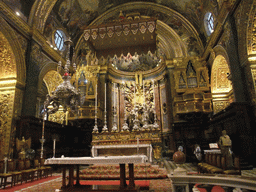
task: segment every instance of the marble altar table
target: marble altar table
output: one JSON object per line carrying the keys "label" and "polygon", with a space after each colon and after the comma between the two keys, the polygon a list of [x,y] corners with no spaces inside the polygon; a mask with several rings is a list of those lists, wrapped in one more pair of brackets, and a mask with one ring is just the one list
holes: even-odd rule
{"label": "marble altar table", "polygon": [[[134,189],[135,188],[134,175],[134,163],[145,163],[148,161],[148,157],[145,155],[134,155],[132,156],[111,156],[89,157],[70,157],[52,158],[46,159],[45,164],[50,165],[63,165],[62,184],[62,188],[71,187],[75,186],[74,185],[74,167],[75,165],[77,169],[76,184],[78,186],[80,185],[79,180],[80,180],[79,175],[79,165],[98,164],[119,164],[120,168],[120,189],[124,189],[127,188],[125,172],[125,164],[129,164],[129,184],[128,188],[130,189]],[[69,169],[69,182],[67,186],[66,184],[66,167],[70,168]]]}

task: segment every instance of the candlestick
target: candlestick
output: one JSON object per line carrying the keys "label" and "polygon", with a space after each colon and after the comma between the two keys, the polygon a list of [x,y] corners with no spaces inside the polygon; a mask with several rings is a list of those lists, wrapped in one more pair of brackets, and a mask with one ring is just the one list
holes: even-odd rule
{"label": "candlestick", "polygon": [[105,84],[105,112],[106,110],[106,82]]}
{"label": "candlestick", "polygon": [[47,120],[47,114],[46,110],[43,111],[45,111],[43,115],[43,119],[42,130],[42,137],[43,138],[39,139],[41,143],[41,150],[40,157],[42,160],[43,156],[44,144],[45,141],[44,136],[45,122],[46,118]]}
{"label": "candlestick", "polygon": [[108,132],[107,123],[107,117],[106,104],[106,82],[105,84],[105,103],[104,116],[104,125],[102,130],[104,131],[102,132]]}
{"label": "candlestick", "polygon": [[114,100],[113,113],[114,113],[113,116],[113,123],[112,132],[117,132],[116,117],[116,96],[115,85],[116,85],[114,82],[114,91],[113,89],[114,93]]}
{"label": "candlestick", "polygon": [[137,137],[137,155],[139,155],[139,137]]}
{"label": "candlestick", "polygon": [[97,119],[97,81],[96,83],[96,87],[95,100],[95,125],[93,129],[94,134],[95,133],[98,133]]}
{"label": "candlestick", "polygon": [[159,129],[159,126],[157,122],[156,109],[156,104],[154,90],[154,80],[153,83],[153,93],[154,107],[154,121],[153,128],[155,129]]}
{"label": "candlestick", "polygon": [[134,107],[136,103],[136,84],[134,82]]}
{"label": "candlestick", "polygon": [[126,123],[127,118],[126,113],[126,104],[125,100],[126,94],[125,90],[126,86],[125,88],[125,83],[123,83],[123,88],[124,102],[124,123],[122,129],[122,131],[128,131],[129,133],[129,128],[127,122]]}
{"label": "candlestick", "polygon": [[143,93],[144,103],[145,105],[145,90],[144,79],[143,81]]}

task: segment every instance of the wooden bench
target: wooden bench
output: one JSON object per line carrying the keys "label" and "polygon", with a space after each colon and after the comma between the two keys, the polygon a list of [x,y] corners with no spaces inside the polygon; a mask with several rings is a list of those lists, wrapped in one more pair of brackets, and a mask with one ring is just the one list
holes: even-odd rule
{"label": "wooden bench", "polygon": [[216,154],[212,153],[213,154],[205,154],[205,161],[203,162],[198,163],[198,172],[201,173],[207,173],[218,174],[241,175],[240,161],[239,157],[235,157],[234,160],[234,164],[233,169],[228,169],[226,166],[226,158],[220,154]]}

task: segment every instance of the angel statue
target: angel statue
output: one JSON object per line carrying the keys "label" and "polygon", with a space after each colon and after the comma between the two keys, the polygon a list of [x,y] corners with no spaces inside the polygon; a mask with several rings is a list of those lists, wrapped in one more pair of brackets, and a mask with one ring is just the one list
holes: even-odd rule
{"label": "angel statue", "polygon": [[20,141],[17,137],[16,140],[16,148],[19,153],[19,159],[24,160],[26,155],[26,150],[31,148],[31,138],[30,138],[26,140],[25,141],[24,135]]}

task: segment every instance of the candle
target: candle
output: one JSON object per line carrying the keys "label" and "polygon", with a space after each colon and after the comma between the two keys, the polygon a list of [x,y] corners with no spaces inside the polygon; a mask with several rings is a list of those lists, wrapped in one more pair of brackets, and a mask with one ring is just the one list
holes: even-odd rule
{"label": "candle", "polygon": [[115,113],[116,98],[115,87],[115,82],[114,84],[114,90],[113,88],[114,94],[114,115]]}
{"label": "candle", "polygon": [[144,79],[143,81],[143,93],[144,103],[145,105],[145,92]]}
{"label": "candle", "polygon": [[106,82],[105,84],[105,113],[106,111]]}
{"label": "candle", "polygon": [[134,82],[134,107],[136,103],[136,84]]}
{"label": "candle", "polygon": [[137,137],[137,154],[139,154],[139,137]]}
{"label": "candle", "polygon": [[53,157],[55,157],[55,153],[56,145],[56,139],[54,139],[53,142]]}

